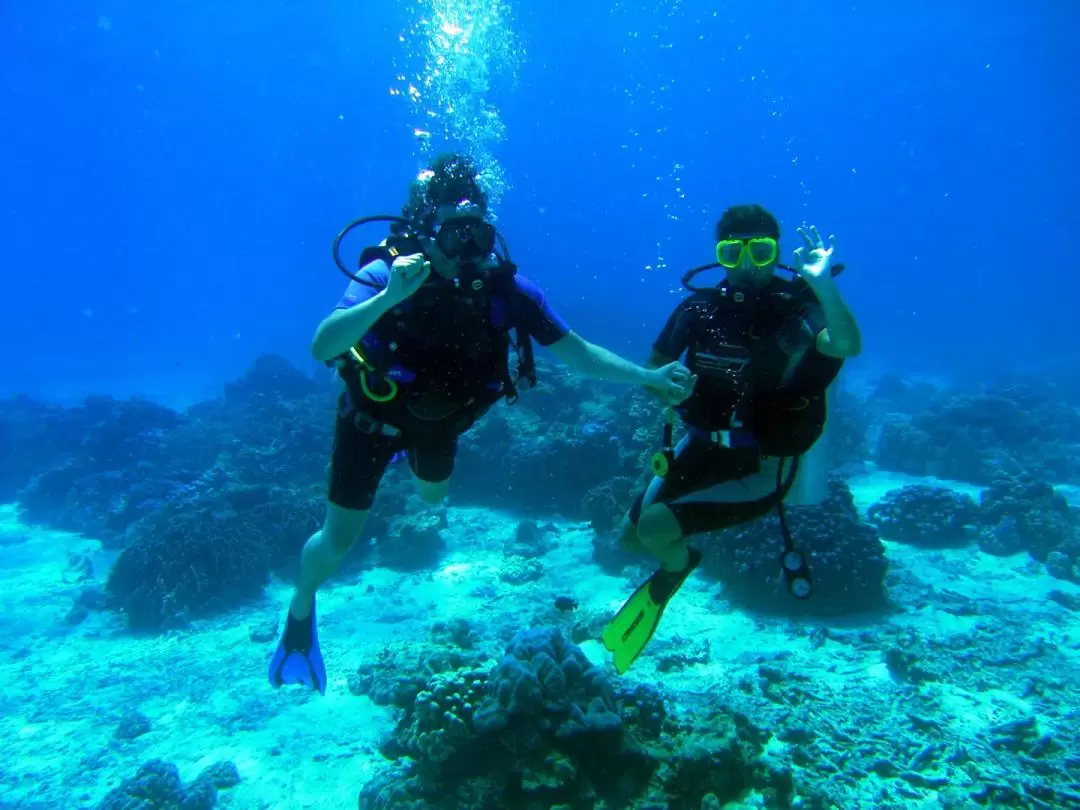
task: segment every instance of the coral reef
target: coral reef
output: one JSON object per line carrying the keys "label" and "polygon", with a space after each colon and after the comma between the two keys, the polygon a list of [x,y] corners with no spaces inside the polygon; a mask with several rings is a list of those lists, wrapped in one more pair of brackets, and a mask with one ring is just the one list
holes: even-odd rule
{"label": "coral reef", "polygon": [[877,449],[877,461],[882,468],[919,476],[931,476],[988,485],[1000,474],[1015,475],[1025,473],[1062,482],[1080,479],[1080,413],[1054,388],[1036,380],[1004,379],[979,391],[951,390],[938,392],[928,406],[909,416],[895,416],[884,424]]}
{"label": "coral reef", "polygon": [[986,553],[1005,555],[1027,551],[1034,559],[1047,564],[1049,572],[1061,578],[1080,581],[1080,510],[1074,509],[1047,483],[1026,475],[1014,477],[999,475],[981,497],[982,512],[979,545]]}
{"label": "coral reef", "polygon": [[741,716],[716,710],[679,723],[671,718],[660,695],[646,686],[618,687],[588,662],[581,650],[549,626],[521,632],[512,639],[502,660],[492,668],[466,666],[431,674],[420,691],[391,689],[395,703],[412,694],[412,701],[382,748],[384,755],[398,763],[365,786],[360,796],[360,808],[371,810],[405,807],[417,810],[470,807],[530,808],[535,807],[629,806],[631,802],[689,810],[711,800],[722,805],[755,786],[774,798],[776,807],[786,806],[792,790],[790,774],[768,767],[762,756],[768,736]]}
{"label": "coral reef", "polygon": [[150,760],[141,766],[136,775],[109,793],[98,806],[97,810],[212,810],[217,804],[219,790],[231,788],[241,782],[236,767],[230,762],[218,762],[205,769],[193,782],[186,786],[182,782],[176,765],[160,760]]}
{"label": "coral reef", "polygon": [[981,518],[979,506],[970,496],[946,488],[923,485],[912,485],[888,492],[884,497],[869,508],[868,519],[878,526],[883,538],[927,547],[947,547],[967,544],[975,537]]}
{"label": "coral reef", "polygon": [[724,596],[737,605],[764,612],[795,616],[835,616],[880,610],[886,607],[885,579],[887,563],[877,529],[861,521],[849,489],[842,481],[834,478],[829,481],[829,495],[820,505],[785,507],[786,518],[795,546],[807,555],[815,590],[811,599],[795,600],[786,592],[780,558],[784,549],[779,518],[773,515],[751,523],[706,537],[699,544],[704,553],[701,572],[724,582]]}

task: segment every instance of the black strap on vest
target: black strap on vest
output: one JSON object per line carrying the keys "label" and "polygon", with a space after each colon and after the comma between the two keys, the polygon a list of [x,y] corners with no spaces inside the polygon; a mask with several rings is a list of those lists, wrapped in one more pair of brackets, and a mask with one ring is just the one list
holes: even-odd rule
{"label": "black strap on vest", "polygon": [[[499,366],[497,370],[507,403],[514,404],[519,398],[517,383],[524,378],[531,389],[536,387],[537,380],[532,342],[528,333],[520,327],[514,327],[515,337],[511,340],[508,330],[501,330],[492,325],[491,337],[498,347]],[[510,374],[509,354],[512,347],[517,355],[517,378]]]}
{"label": "black strap on vest", "polygon": [[[498,372],[502,382],[507,403],[514,404],[519,398],[517,384],[521,379],[525,379],[530,389],[535,387],[537,383],[535,360],[531,338],[527,331],[520,326],[513,326],[514,338],[510,338],[510,327],[499,327],[494,324],[492,317],[492,302],[490,298],[501,296],[503,300],[504,316],[508,316],[509,300],[512,290],[513,279],[517,272],[517,266],[511,261],[502,259],[499,266],[489,278],[489,292],[488,315],[493,341],[498,341],[500,362]],[[510,374],[509,363],[509,352],[512,347],[517,355],[516,379]]]}

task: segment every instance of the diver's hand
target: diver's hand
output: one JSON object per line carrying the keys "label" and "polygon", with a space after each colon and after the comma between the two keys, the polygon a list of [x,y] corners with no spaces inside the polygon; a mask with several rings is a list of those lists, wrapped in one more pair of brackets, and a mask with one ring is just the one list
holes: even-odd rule
{"label": "diver's hand", "polygon": [[685,401],[692,393],[697,379],[681,362],[676,361],[651,371],[649,387],[655,390],[665,404],[672,406],[678,405]]}
{"label": "diver's hand", "polygon": [[420,253],[404,256],[400,256],[394,259],[385,291],[388,300],[395,304],[401,303],[416,293],[431,273],[431,266],[424,255]]}
{"label": "diver's hand", "polygon": [[794,251],[795,263],[795,268],[799,276],[813,287],[833,283],[832,268],[832,256],[835,250],[835,236],[830,235],[828,246],[814,225],[807,227],[801,227],[796,230],[806,244]]}

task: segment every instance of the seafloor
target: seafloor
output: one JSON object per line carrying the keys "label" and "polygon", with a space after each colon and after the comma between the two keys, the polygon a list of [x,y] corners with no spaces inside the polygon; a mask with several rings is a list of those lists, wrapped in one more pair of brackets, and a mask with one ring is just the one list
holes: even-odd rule
{"label": "seafloor", "polygon": [[[5,686],[0,702],[0,770],[7,795],[0,797],[0,807],[89,808],[151,758],[173,762],[186,783],[210,764],[229,759],[239,772],[241,782],[220,794],[218,806],[232,808],[355,808],[359,790],[383,762],[377,743],[393,726],[392,712],[349,690],[348,677],[392,642],[430,640],[432,621],[467,617],[481,635],[508,627],[572,623],[578,614],[555,611],[554,597],[567,594],[580,601],[580,612],[614,612],[633,586],[626,579],[605,575],[591,561],[590,529],[584,524],[558,524],[559,540],[543,558],[545,578],[517,586],[499,581],[504,542],[518,521],[481,508],[449,508],[448,551],[440,570],[405,575],[374,567],[327,587],[319,599],[321,637],[331,682],[325,698],[297,688],[273,690],[266,681],[266,665],[275,640],[260,630],[279,621],[289,588],[278,581],[255,606],[161,636],[139,637],[126,632],[120,615],[97,611],[75,627],[64,622],[75,594],[86,585],[86,571],[72,564],[90,554],[94,576],[103,580],[110,563],[92,538],[19,526],[12,506],[0,511],[0,675]],[[1080,599],[1080,586],[1050,577],[1025,554],[1000,559],[975,549],[927,550],[885,541],[890,564],[889,589],[899,610],[885,617],[820,625],[757,617],[726,605],[719,585],[691,579],[672,605],[648,651],[626,677],[663,686],[678,704],[735,691],[741,680],[761,678],[761,661],[775,660],[812,700],[803,704],[801,721],[813,732],[851,739],[851,717],[873,718],[859,733],[873,742],[885,766],[857,780],[837,807],[941,807],[934,792],[911,790],[908,798],[881,800],[882,790],[911,759],[911,718],[931,716],[941,741],[965,744],[1015,720],[1042,722],[1030,697],[1039,656],[1022,654],[1036,644],[1054,647],[1060,684],[1077,684],[1080,671],[1080,614],[1049,597],[1051,591]],[[1021,653],[994,660],[966,657],[985,677],[931,680],[916,686],[895,678],[883,655],[890,639],[912,631],[940,656],[924,666],[954,667],[945,651],[965,648],[976,633]],[[850,482],[861,510],[912,479],[874,472]],[[660,674],[656,663],[677,644],[700,650],[706,641],[709,661]],[[117,739],[118,724],[135,710],[150,721],[133,739]],[[769,727],[776,706],[748,701],[740,705],[754,723]],[[1065,688],[1056,696],[1062,717],[1069,716],[1076,689]],[[594,662],[605,657],[597,641],[585,641],[581,647]],[[795,783],[818,778],[811,762]]]}

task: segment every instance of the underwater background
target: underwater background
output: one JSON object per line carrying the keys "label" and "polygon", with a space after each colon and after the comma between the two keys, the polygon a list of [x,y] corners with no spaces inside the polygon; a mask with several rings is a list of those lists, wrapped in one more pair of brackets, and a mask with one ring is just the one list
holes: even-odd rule
{"label": "underwater background", "polygon": [[[0,2],[0,515],[0,808],[707,808],[1080,807],[1080,392],[1073,241],[1080,230],[1080,157],[1075,142],[1080,7],[1068,2],[517,2],[491,0],[166,3]],[[364,537],[318,602],[331,685],[326,696],[268,686],[266,672],[303,543],[322,520],[337,384],[309,355],[310,336],[347,284],[330,256],[334,235],[357,216],[398,213],[416,174],[448,147],[479,155],[513,259],[577,332],[639,362],[683,292],[681,273],[712,260],[714,222],[729,205],[758,201],[780,218],[786,258],[804,221],[837,236],[840,287],[859,320],[865,350],[844,367],[829,428],[830,496],[820,507],[791,507],[792,528],[814,560],[817,595],[804,605],[777,588],[774,518],[704,539],[705,561],[630,674],[615,676],[595,639],[649,564],[618,549],[613,535],[660,442],[661,412],[642,392],[587,382],[541,355],[541,387],[492,412],[466,436],[446,507],[423,507],[399,464],[386,477]],[[499,700],[546,666],[559,668],[530,707],[512,712]],[[351,258],[386,233],[373,225],[345,244]],[[480,729],[471,711],[507,715]]]}

